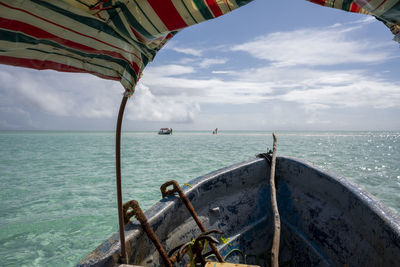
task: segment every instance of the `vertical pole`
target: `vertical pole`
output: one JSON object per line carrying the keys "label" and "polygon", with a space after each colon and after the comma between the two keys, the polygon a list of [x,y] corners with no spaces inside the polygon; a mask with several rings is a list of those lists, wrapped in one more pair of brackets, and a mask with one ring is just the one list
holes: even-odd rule
{"label": "vertical pole", "polygon": [[271,203],[273,211],[274,221],[274,230],[273,243],[271,251],[271,266],[274,267],[278,267],[279,265],[278,260],[279,256],[280,234],[280,217],[278,209],[276,196],[275,179],[276,154],[276,146],[277,140],[275,135],[273,132],[273,150],[270,177],[271,202]]}
{"label": "vertical pole", "polygon": [[121,103],[117,121],[116,136],[116,176],[117,198],[118,206],[119,228],[120,235],[121,257],[121,263],[127,263],[127,258],[125,246],[124,225],[124,220],[122,200],[121,174],[120,150],[121,142],[121,130],[123,115],[126,104],[128,97],[124,95]]}

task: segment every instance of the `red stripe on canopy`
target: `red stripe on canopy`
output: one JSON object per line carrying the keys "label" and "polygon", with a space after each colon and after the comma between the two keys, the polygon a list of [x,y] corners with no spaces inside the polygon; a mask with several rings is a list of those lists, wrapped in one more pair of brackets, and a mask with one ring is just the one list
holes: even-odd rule
{"label": "red stripe on canopy", "polygon": [[324,0],[309,0],[310,2],[324,6],[326,1]]}
{"label": "red stripe on canopy", "polygon": [[170,32],[171,31],[181,29],[188,26],[182,18],[178,11],[176,9],[171,0],[148,0],[148,2]]}
{"label": "red stripe on canopy", "polygon": [[360,9],[361,9],[357,4],[353,3],[350,5],[350,11],[352,12],[359,13]]}
{"label": "red stripe on canopy", "polygon": [[216,0],[206,0],[207,3],[214,16],[214,17],[218,17],[222,15],[223,15],[223,14],[221,10],[216,2]]}

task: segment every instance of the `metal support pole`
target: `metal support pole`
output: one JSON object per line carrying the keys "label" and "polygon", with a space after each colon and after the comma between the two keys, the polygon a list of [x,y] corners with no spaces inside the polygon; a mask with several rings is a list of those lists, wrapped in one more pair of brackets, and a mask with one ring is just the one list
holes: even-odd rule
{"label": "metal support pole", "polygon": [[128,97],[124,95],[120,107],[117,121],[116,136],[116,149],[115,153],[116,157],[116,176],[117,198],[118,206],[119,228],[120,235],[121,255],[121,263],[127,263],[128,258],[127,258],[125,245],[124,226],[124,218],[122,200],[121,174],[120,150],[121,142],[121,130],[123,115],[128,98]]}

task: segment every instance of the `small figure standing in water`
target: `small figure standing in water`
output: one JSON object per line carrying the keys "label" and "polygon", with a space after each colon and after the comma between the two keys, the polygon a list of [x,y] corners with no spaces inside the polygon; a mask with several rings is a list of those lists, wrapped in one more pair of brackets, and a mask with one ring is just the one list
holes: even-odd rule
{"label": "small figure standing in water", "polygon": [[218,134],[218,128],[216,128],[213,132],[213,134]]}

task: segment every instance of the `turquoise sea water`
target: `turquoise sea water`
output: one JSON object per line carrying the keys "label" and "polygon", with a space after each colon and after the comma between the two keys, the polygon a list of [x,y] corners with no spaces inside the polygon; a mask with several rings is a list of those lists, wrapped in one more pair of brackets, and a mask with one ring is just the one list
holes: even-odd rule
{"label": "turquoise sea water", "polygon": [[[0,266],[73,266],[118,229],[115,191],[114,132],[0,132]],[[271,132],[222,132],[216,136],[206,132],[176,132],[171,136],[160,136],[152,132],[129,132],[122,135],[122,172],[124,200],[137,199],[144,210],[160,199],[159,187],[164,182],[173,179],[183,183],[214,170],[248,159],[272,147]],[[278,142],[278,155],[292,156],[307,160],[325,169],[348,178],[377,197],[387,206],[400,213],[400,132],[277,132]]]}

